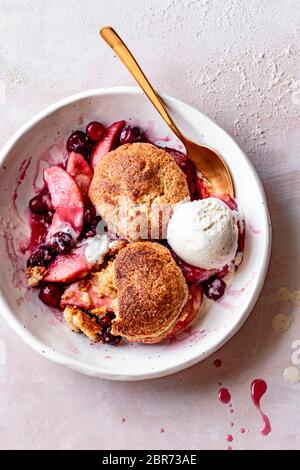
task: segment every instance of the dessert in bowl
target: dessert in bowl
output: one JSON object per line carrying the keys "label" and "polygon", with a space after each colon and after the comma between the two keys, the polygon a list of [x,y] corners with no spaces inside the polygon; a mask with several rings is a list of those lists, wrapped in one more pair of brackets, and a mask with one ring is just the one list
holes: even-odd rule
{"label": "dessert in bowl", "polygon": [[[87,124],[86,131],[76,130],[68,138],[66,146],[67,153],[61,163],[45,168],[43,175],[45,185],[29,202],[31,225],[31,236],[28,242],[30,255],[27,261],[28,287],[40,288],[39,299],[47,305],[63,310],[65,320],[72,331],[85,334],[92,341],[117,345],[122,339],[150,344],[162,341],[189,326],[199,311],[204,293],[209,299],[218,300],[224,295],[226,285],[224,279],[234,272],[242,261],[245,233],[244,222],[237,212],[237,204],[228,194],[214,194],[208,185],[198,173],[185,154],[170,148],[165,150],[147,142],[145,132],[122,121],[115,122],[105,129],[102,123],[94,121]],[[44,227],[43,233],[36,236],[36,225]]]}
{"label": "dessert in bowl", "polygon": [[[25,265],[29,290],[24,287],[25,269],[17,275],[24,298],[20,301],[22,325],[34,330],[34,318],[38,317],[38,339],[29,341],[39,350],[41,343],[48,356],[88,373],[109,378],[143,378],[167,374],[191,364],[213,351],[231,335],[246,316],[258,290],[252,271],[249,279],[245,279],[244,262],[236,273],[244,251],[244,224],[235,201],[226,195],[214,194],[182,152],[178,150],[179,143],[170,141],[164,130],[155,126],[155,132],[163,138],[159,141],[149,123],[152,113],[146,104],[137,127],[137,113],[142,106],[142,95],[133,90],[111,90],[87,93],[58,105],[44,118],[37,118],[33,128],[29,129],[6,151],[8,160],[18,143],[34,161],[35,167],[29,167],[24,181],[19,177],[14,206],[19,211],[22,204],[22,233],[13,235],[14,248],[21,256],[14,259],[10,247],[11,233],[7,230],[4,237],[15,269]],[[244,313],[229,321],[227,295],[238,289],[225,287],[230,276],[232,285],[240,283],[241,299],[245,296]],[[264,223],[264,261],[258,277],[260,287],[265,272],[269,247],[268,213],[263,210],[260,216]],[[49,149],[51,131],[55,125],[64,138]],[[244,174],[251,175],[258,194],[264,201],[260,186],[246,161]],[[23,141],[30,132],[35,135],[36,147]],[[48,143],[40,142],[39,138],[47,130]],[[245,158],[229,137],[225,134],[229,144]],[[248,222],[248,214],[238,196],[238,202]],[[221,320],[214,318],[218,309],[224,310]],[[175,359],[174,347],[180,351],[180,359]],[[69,130],[63,122],[62,116],[69,119]],[[185,115],[188,123],[191,108],[187,107]],[[74,131],[75,123],[80,118],[80,126]],[[20,328],[7,315],[19,333]],[[130,358],[131,363],[124,366],[122,362]],[[34,305],[31,320],[29,305]],[[32,222],[28,231],[28,216]],[[149,367],[145,363],[145,357],[149,358]],[[208,121],[208,128],[215,125]],[[28,339],[28,332],[21,331]],[[169,144],[165,148],[164,137]]]}

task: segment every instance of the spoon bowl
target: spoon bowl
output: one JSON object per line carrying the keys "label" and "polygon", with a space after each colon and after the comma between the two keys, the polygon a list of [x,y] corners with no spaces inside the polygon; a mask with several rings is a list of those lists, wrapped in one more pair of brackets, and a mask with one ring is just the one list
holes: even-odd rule
{"label": "spoon bowl", "polygon": [[146,95],[170,128],[186,148],[187,156],[195,165],[197,169],[213,188],[214,192],[226,193],[234,198],[234,186],[230,172],[222,157],[214,150],[210,148],[194,142],[185,137],[178,128],[168,112],[163,102],[152,86],[132,54],[123,41],[114,30],[113,28],[108,26],[100,29],[100,35],[111,48],[124,64],[140,86]]}
{"label": "spoon bowl", "polygon": [[198,172],[200,172],[213,188],[214,192],[219,193],[224,193],[228,194],[232,197],[234,197],[234,187],[231,175],[227,166],[220,155],[214,150],[209,147],[201,145],[185,138],[182,141],[186,149],[188,158],[194,163]]}

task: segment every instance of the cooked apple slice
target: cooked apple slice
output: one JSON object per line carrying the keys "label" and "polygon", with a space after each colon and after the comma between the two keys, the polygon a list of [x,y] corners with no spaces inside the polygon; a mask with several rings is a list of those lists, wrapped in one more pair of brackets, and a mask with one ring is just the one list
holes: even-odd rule
{"label": "cooked apple slice", "polygon": [[152,344],[160,342],[178,333],[187,327],[195,317],[198,312],[200,307],[202,303],[203,295],[202,291],[198,286],[194,284],[189,287],[189,296],[187,302],[182,311],[177,322],[169,333],[166,336],[165,334],[155,339],[150,339],[143,340],[143,343]]}
{"label": "cooked apple slice", "polygon": [[[52,224],[59,225],[64,223],[70,225],[79,237],[82,230],[84,217],[84,206],[82,196],[79,189],[72,176],[65,170],[58,166],[53,166],[44,170],[44,178],[50,193],[53,206],[55,210],[55,216]],[[49,230],[53,233],[53,230]]]}
{"label": "cooked apple slice", "polygon": [[93,172],[91,168],[85,158],[80,153],[71,152],[69,155],[67,165],[67,171],[74,179],[81,193],[84,201],[87,198],[90,184],[93,177]]}
{"label": "cooked apple slice", "polygon": [[96,166],[103,156],[107,154],[107,153],[115,148],[118,139],[123,128],[125,124],[124,120],[113,123],[110,127],[106,128],[104,138],[100,142],[96,144],[91,154],[90,159],[90,163],[91,167],[95,170]]}
{"label": "cooked apple slice", "polygon": [[195,317],[202,303],[203,297],[202,290],[198,286],[194,284],[189,287],[189,297],[187,302],[181,314],[179,319],[168,336],[172,336],[178,333],[187,327],[192,321]]}
{"label": "cooked apple slice", "polygon": [[177,256],[176,254],[172,249],[171,253],[178,266],[180,267],[185,278],[188,283],[198,283],[203,282],[211,277],[218,272],[216,271],[218,270],[214,269],[208,270],[194,266],[191,265],[187,263]]}
{"label": "cooked apple slice", "polygon": [[60,283],[66,283],[71,282],[84,277],[90,272],[92,267],[85,257],[84,253],[80,252],[75,252],[65,255],[60,255],[55,258],[53,262],[49,266],[47,275],[44,277],[43,281],[49,282]]}
{"label": "cooked apple slice", "polygon": [[230,209],[233,210],[237,211],[238,207],[236,202],[229,194],[223,193],[214,193],[209,186],[202,178],[198,178],[197,180],[197,184],[198,194],[200,198],[201,199],[205,199],[210,197],[215,198],[222,200],[225,204],[227,204]]}
{"label": "cooked apple slice", "polygon": [[196,182],[196,184],[198,192],[198,198],[203,199],[208,198],[210,197],[212,192],[210,187],[209,186],[202,178],[198,178]]}
{"label": "cooked apple slice", "polygon": [[62,298],[61,302],[61,306],[71,305],[88,310],[91,309],[104,306],[110,308],[113,299],[108,296],[99,297],[97,294],[96,285],[86,280],[72,283],[65,291]]}
{"label": "cooked apple slice", "polygon": [[114,286],[114,271],[113,264],[110,262],[107,266],[100,271],[94,272],[87,278],[81,281],[73,283],[67,288],[62,297],[61,306],[70,305],[88,310],[100,307],[104,307],[111,308],[112,302],[116,295],[116,290]]}

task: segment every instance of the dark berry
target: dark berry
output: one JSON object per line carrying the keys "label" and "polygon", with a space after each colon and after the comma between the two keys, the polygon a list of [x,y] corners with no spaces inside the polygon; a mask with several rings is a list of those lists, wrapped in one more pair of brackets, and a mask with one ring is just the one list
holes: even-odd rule
{"label": "dark berry", "polygon": [[157,239],[159,240],[154,240],[158,243],[164,246],[169,249],[170,249],[170,246],[167,240],[165,239]]}
{"label": "dark berry", "polygon": [[73,239],[71,235],[67,233],[63,232],[56,232],[51,238],[51,242],[53,250],[58,254],[65,254],[69,253],[72,247],[73,243]]}
{"label": "dark berry", "polygon": [[27,267],[32,267],[36,266],[45,267],[51,262],[54,257],[54,253],[50,245],[42,245],[34,251],[27,261]]}
{"label": "dark berry", "polygon": [[106,329],[111,327],[111,323],[112,319],[110,315],[106,314],[106,315],[100,318],[99,322],[102,327]]}
{"label": "dark berry", "polygon": [[88,155],[92,147],[90,139],[88,137],[83,131],[77,130],[71,134],[67,141],[66,147],[69,153],[70,152],[74,152],[79,153],[86,156]]}
{"label": "dark berry", "polygon": [[53,209],[53,206],[49,195],[45,194],[38,194],[38,195],[32,198],[29,203],[29,207],[32,213],[37,214],[41,214]]}
{"label": "dark berry", "polygon": [[199,199],[204,199],[210,197],[212,193],[211,190],[211,189],[207,183],[201,178],[197,178],[196,185]]}
{"label": "dark berry", "polygon": [[31,220],[31,225],[38,225],[39,227],[43,227],[43,225],[45,230],[51,224],[54,213],[54,211],[49,211],[42,214],[33,214]]}
{"label": "dark berry", "polygon": [[42,287],[38,295],[40,300],[45,304],[52,307],[58,307],[60,303],[61,299],[62,293],[58,286],[54,284],[49,284],[43,287]]}
{"label": "dark berry", "polygon": [[215,300],[215,301],[220,299],[224,294],[226,286],[226,284],[223,279],[220,279],[216,277],[212,277],[206,281],[201,284],[202,287],[205,295],[210,299]]}
{"label": "dark berry", "polygon": [[198,199],[198,194],[196,182],[197,180],[197,173],[196,168],[192,161],[188,159],[186,155],[179,151],[165,146],[164,150],[171,155],[177,164],[185,174],[186,176],[190,194],[192,200]]}
{"label": "dark berry", "polygon": [[122,131],[120,135],[120,143],[121,145],[126,144],[138,142],[145,142],[146,140],[145,136],[142,130],[138,127],[125,126]]}
{"label": "dark berry", "polygon": [[245,247],[245,229],[243,225],[238,220],[237,226],[238,224],[238,247],[237,252],[243,252]]}
{"label": "dark berry", "polygon": [[96,228],[97,227],[93,227],[91,228],[85,233],[83,238],[91,238],[95,236],[96,236],[97,233]]}
{"label": "dark berry", "polygon": [[115,345],[119,344],[120,340],[121,340],[121,336],[115,336],[113,335],[109,332],[104,332],[102,335],[102,342],[105,343],[112,345]]}
{"label": "dark berry", "polygon": [[111,334],[111,325],[112,321],[115,316],[113,312],[109,312],[98,320],[102,329],[101,338],[101,342],[116,346],[121,340],[121,336],[115,336]]}
{"label": "dark berry", "polygon": [[84,221],[86,226],[91,227],[92,227],[98,224],[98,223],[101,219],[101,217],[97,216],[94,206],[90,205],[89,205],[84,214]]}
{"label": "dark berry", "polygon": [[174,251],[171,251],[171,253],[178,266],[180,267],[185,278],[188,283],[199,283],[204,281],[212,275],[216,271],[211,271],[193,266],[185,262],[176,255]]}
{"label": "dark berry", "polygon": [[84,155],[88,160],[90,155],[90,154],[94,146],[94,143],[89,139],[88,145],[87,143],[85,150]]}
{"label": "dark berry", "polygon": [[89,123],[86,128],[86,132],[88,136],[93,142],[97,142],[101,140],[104,136],[105,130],[104,126],[99,122],[95,121],[93,121]]}
{"label": "dark berry", "polygon": [[122,338],[121,336],[115,336],[110,334],[107,341],[106,342],[111,345],[115,346],[119,344]]}
{"label": "dark berry", "polygon": [[186,155],[179,151],[175,149],[167,147],[164,147],[164,150],[168,153],[169,153],[171,157],[175,160],[176,164],[185,172],[186,167],[188,163],[188,159]]}
{"label": "dark berry", "polygon": [[49,224],[50,225],[52,221],[54,213],[54,211],[49,211],[44,214],[43,215],[43,219],[45,223],[45,224]]}

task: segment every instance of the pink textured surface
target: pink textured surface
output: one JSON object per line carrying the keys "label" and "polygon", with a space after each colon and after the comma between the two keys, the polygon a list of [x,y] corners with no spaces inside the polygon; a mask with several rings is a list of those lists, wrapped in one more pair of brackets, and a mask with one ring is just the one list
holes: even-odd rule
{"label": "pink textured surface", "polygon": [[[263,180],[268,196],[273,226],[273,253],[265,287],[251,316],[239,333],[214,356],[190,369],[167,378],[138,383],[114,383],[88,378],[45,360],[28,349],[0,317],[0,416],[1,448],[67,449],[166,448],[227,449],[226,435],[233,435],[232,449],[291,449],[299,447],[300,431],[299,383],[291,384],[285,381],[282,371],[289,366],[300,367],[292,357],[292,343],[299,338],[300,315],[298,301],[280,302],[276,291],[284,285],[292,291],[299,289],[300,253],[299,245],[300,225],[299,195],[300,85],[299,79],[300,59],[299,42],[300,6],[297,0],[282,2],[251,0],[247,2],[208,0],[154,0],[146,4],[140,0],[131,0],[124,15],[124,1],[89,0],[82,11],[75,0],[46,2],[41,0],[33,10],[31,0],[2,0],[0,5],[2,22],[0,37],[2,47],[0,75],[0,108],[2,112],[0,144],[22,123],[44,107],[62,97],[91,87],[135,84],[124,68],[96,35],[100,25],[113,24],[124,38],[158,89],[195,105],[231,133],[247,152]],[[262,408],[271,420],[272,432],[267,436],[260,435],[261,419],[250,399],[250,384],[255,377],[265,379],[269,387],[262,400]],[[291,315],[293,320],[288,331],[278,332],[272,329],[272,318],[279,313]],[[221,386],[228,388],[232,398],[232,407],[219,403],[218,393]],[[214,359],[222,359],[220,368],[213,365]]]}

